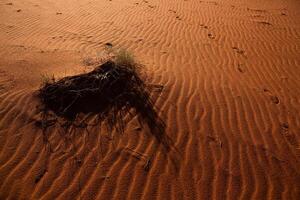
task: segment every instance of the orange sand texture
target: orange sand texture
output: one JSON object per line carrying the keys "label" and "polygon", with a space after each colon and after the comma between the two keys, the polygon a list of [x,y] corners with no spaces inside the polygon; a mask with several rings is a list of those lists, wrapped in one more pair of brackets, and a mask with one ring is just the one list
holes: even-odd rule
{"label": "orange sand texture", "polygon": [[[300,199],[300,4],[299,0],[221,0],[209,1],[187,0],[0,0],[0,199],[54,199],[70,200],[77,199],[163,199],[270,199]],[[125,48],[134,53],[138,61],[142,63],[150,83],[165,86],[155,101],[155,105],[167,127],[166,133],[171,137],[178,151],[165,152],[146,128],[141,128],[135,116],[130,118],[123,135],[96,126],[84,131],[75,129],[71,134],[62,133],[58,126],[48,129],[46,143],[41,130],[35,126],[34,120],[37,116],[34,94],[41,84],[41,75],[46,74],[58,77],[77,74],[92,69],[84,61],[101,57],[107,42],[118,48]]]}

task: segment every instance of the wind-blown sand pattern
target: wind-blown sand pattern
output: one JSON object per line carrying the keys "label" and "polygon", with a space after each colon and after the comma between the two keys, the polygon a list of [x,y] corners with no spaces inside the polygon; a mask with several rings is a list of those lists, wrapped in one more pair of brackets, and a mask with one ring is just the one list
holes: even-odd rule
{"label": "wind-blown sand pattern", "polygon": [[[53,1],[47,0],[0,0],[0,199],[177,199],[300,199],[300,27],[300,2],[296,0],[218,0],[214,1],[180,0],[80,0]],[[54,126],[45,133],[35,125],[37,100],[33,97],[41,82],[41,75],[48,74],[57,77],[76,74],[92,69],[82,61],[101,56],[106,43],[132,51],[144,66],[151,83],[164,86],[161,95],[155,95],[155,105],[167,127],[167,133],[180,153],[173,151],[166,153],[146,129],[140,127],[135,117],[130,118],[124,134],[111,133],[99,126],[76,130],[69,134],[62,133],[60,127]]]}

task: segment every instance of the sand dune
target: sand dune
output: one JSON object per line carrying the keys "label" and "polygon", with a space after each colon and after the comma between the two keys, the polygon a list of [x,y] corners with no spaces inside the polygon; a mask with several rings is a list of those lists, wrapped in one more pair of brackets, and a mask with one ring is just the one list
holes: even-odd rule
{"label": "sand dune", "polygon": [[[300,20],[300,3],[296,0],[228,0],[208,1],[188,0],[176,1],[156,0],[101,0],[64,1],[36,0],[2,0],[0,4],[0,199],[273,199],[300,199]],[[133,52],[142,64],[150,83],[164,86],[161,95],[153,94],[156,107],[167,126],[167,133],[172,139],[178,151],[165,152],[145,127],[141,128],[136,117],[129,117],[124,135],[111,132],[100,126],[64,131],[58,125],[44,132],[34,124],[40,116],[37,110],[38,102],[35,95],[40,85],[42,75],[67,76],[90,70],[92,66],[86,66],[83,60],[103,57],[106,42],[117,48],[125,48]],[[86,116],[91,124],[95,119],[91,116]]]}

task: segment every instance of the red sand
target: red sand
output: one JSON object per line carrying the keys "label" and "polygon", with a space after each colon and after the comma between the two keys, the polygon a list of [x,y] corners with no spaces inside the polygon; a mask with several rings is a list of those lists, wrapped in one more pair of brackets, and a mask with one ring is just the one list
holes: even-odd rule
{"label": "red sand", "polygon": [[[0,199],[182,199],[300,199],[300,63],[300,3],[296,0],[221,0],[213,2],[193,0],[170,1],[162,0],[115,0],[109,1],[83,0],[79,1],[3,0],[0,4]],[[146,129],[141,129],[135,118],[130,119],[124,134],[110,133],[100,127],[93,127],[86,131],[76,131],[63,140],[58,127],[51,128],[47,133],[49,144],[44,143],[42,131],[33,124],[36,115],[36,102],[32,96],[41,83],[41,75],[46,74],[58,77],[75,74],[92,69],[83,64],[88,58],[101,58],[106,42],[132,51],[140,62],[144,64],[151,83],[164,85],[164,89],[155,104],[167,126],[167,133],[173,140],[181,155],[175,152],[165,153]],[[145,170],[147,163],[150,168]]]}

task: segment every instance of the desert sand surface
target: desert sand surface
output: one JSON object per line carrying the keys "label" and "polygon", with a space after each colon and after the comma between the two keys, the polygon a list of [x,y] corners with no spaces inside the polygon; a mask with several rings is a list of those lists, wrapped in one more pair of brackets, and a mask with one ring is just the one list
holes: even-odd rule
{"label": "desert sand surface", "polygon": [[[300,2],[296,0],[220,0],[210,1],[188,0],[71,0],[58,1],[50,0],[0,0],[0,199],[41,199],[45,200],[60,199],[165,199],[287,199],[300,199]],[[166,132],[178,151],[165,152],[146,128],[141,128],[135,117],[130,118],[122,135],[96,126],[84,131],[76,130],[71,133],[61,133],[59,128],[53,127],[48,130],[46,143],[42,130],[35,126],[34,120],[37,116],[36,107],[38,103],[34,95],[40,86],[41,76],[46,74],[62,77],[91,70],[92,66],[87,66],[87,61],[101,58],[108,42],[116,48],[124,48],[134,53],[138,61],[144,65],[148,83],[163,85],[162,92],[154,97],[156,109],[166,124]]]}

